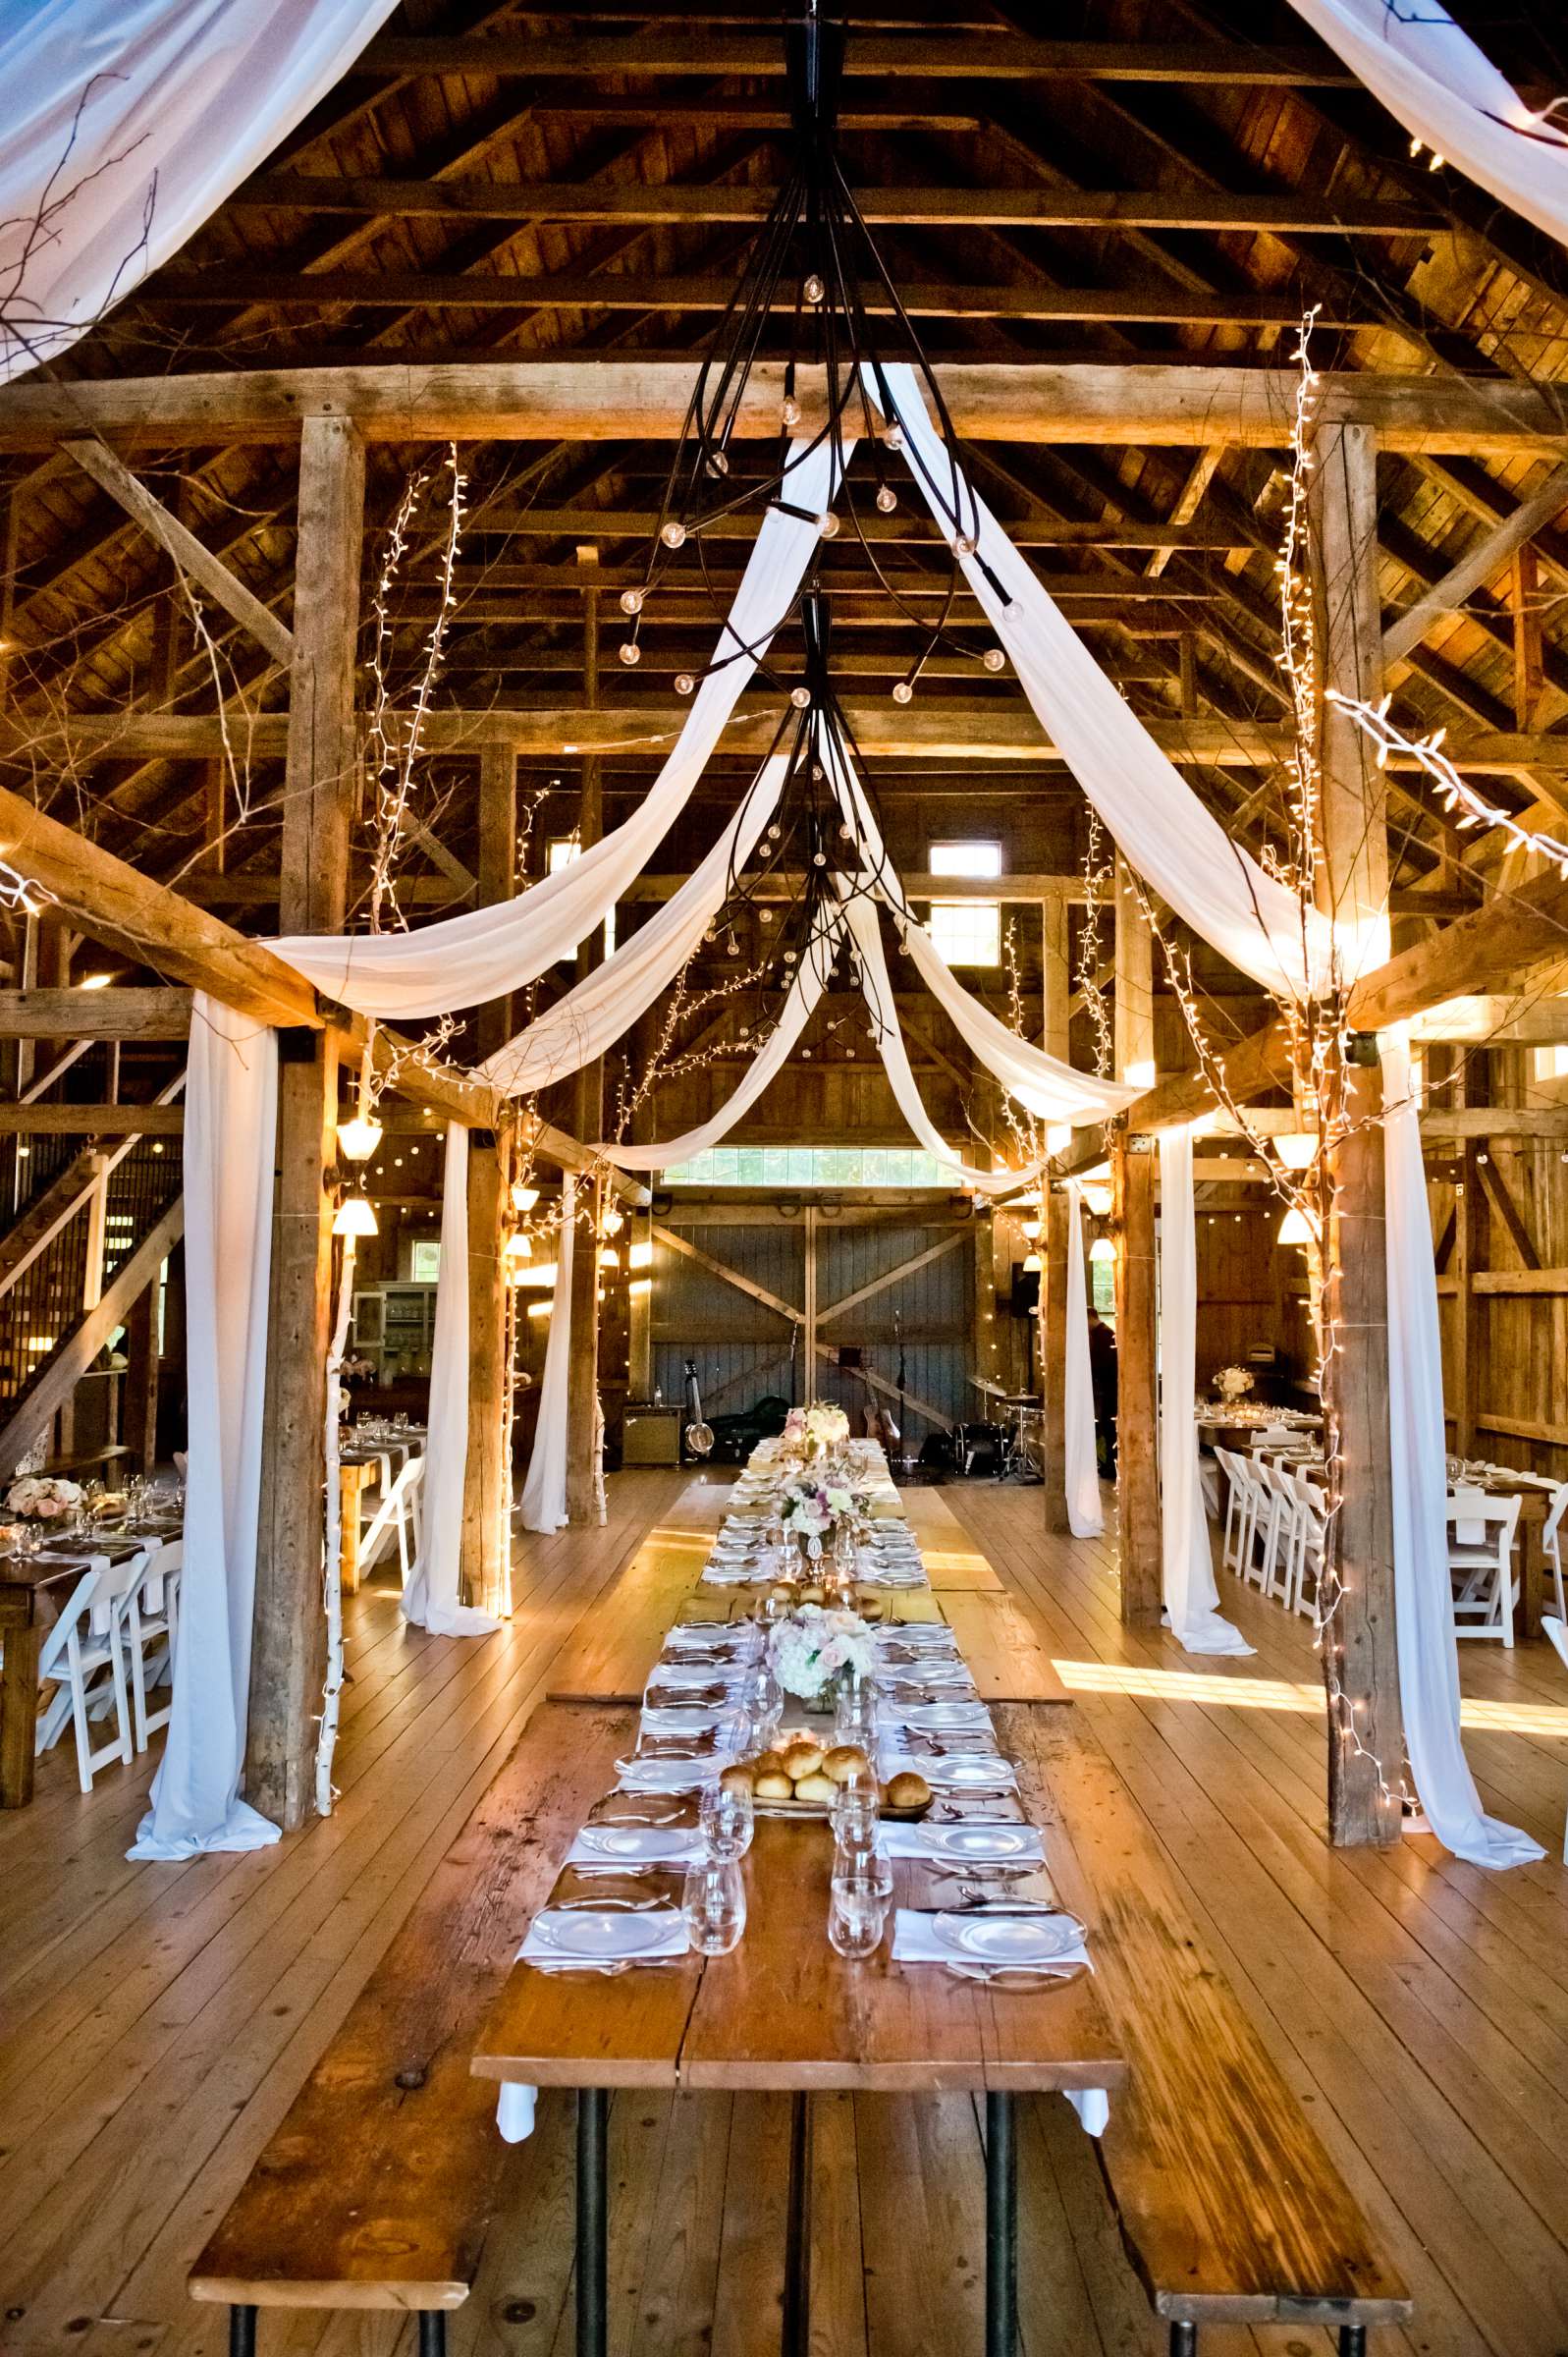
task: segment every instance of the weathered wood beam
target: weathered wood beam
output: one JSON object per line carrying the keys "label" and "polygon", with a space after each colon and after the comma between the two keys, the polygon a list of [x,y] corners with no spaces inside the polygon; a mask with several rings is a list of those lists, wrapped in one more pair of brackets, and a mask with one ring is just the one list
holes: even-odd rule
{"label": "weathered wood beam", "polygon": [[183,1039],[189,1033],[191,999],[189,989],[109,987],[102,989],[0,990],[0,1038],[138,1040],[151,1041]]}
{"label": "weathered wood beam", "polygon": [[[10,385],[0,392],[0,452],[44,451],[88,431],[139,449],[294,441],[307,412],[353,415],[366,440],[627,441],[676,436],[686,414],[696,371],[687,360],[554,358],[389,364]],[[944,392],[955,431],[967,439],[1054,444],[1288,447],[1297,384],[1288,370],[1140,363],[959,362],[943,367]],[[1535,447],[1560,454],[1568,423],[1552,388],[1512,382],[1369,373],[1325,374],[1320,387],[1320,419],[1372,423],[1384,449],[1433,457],[1516,456]],[[734,423],[738,440],[776,436],[785,364],[768,362],[753,369]],[[806,370],[797,379],[805,423],[820,411],[821,379]]]}
{"label": "weathered wood beam", "polygon": [[[1044,512],[1006,518],[1006,530],[1014,545],[1025,548],[1085,547],[1097,550],[1172,547],[1192,551],[1227,553],[1257,546],[1256,531],[1244,538],[1220,525],[1176,525],[1116,519],[1091,523],[1060,520]],[[662,520],[656,510],[522,507],[500,501],[477,511],[464,521],[466,542],[491,532],[574,541],[596,533],[600,538],[652,540]],[[856,535],[872,541],[903,542],[935,548],[945,545],[930,519],[912,514],[872,512],[856,521]],[[703,523],[704,541],[747,542],[755,539],[762,521],[761,513],[741,511]]]}
{"label": "weathered wood beam", "polygon": [[153,539],[164,548],[180,568],[251,634],[276,663],[287,666],[293,657],[293,634],[271,610],[148,491],[112,452],[94,437],[65,442],[65,451]]}
{"label": "weathered wood beam", "polygon": [[185,1125],[184,1105],[81,1104],[40,1102],[0,1104],[0,1135],[10,1135],[174,1136],[182,1135]]}
{"label": "weathered wood beam", "polygon": [[1473,592],[1503,568],[1515,551],[1555,521],[1568,503],[1568,466],[1556,466],[1541,487],[1501,521],[1481,536],[1474,546],[1382,632],[1382,655],[1385,666],[1400,660],[1422,641],[1436,622],[1462,605]]}
{"label": "weathered wood beam", "polygon": [[[565,309],[600,313],[723,313],[733,300],[733,280],[715,276],[642,276],[631,271],[548,273],[524,275],[342,269],[307,273],[240,268],[228,263],[205,269],[168,269],[147,280],[131,300],[135,306],[230,308],[238,298],[279,311],[308,310],[335,304],[399,311]],[[1300,306],[1287,288],[1277,293],[1231,289],[1194,294],[1155,280],[1140,288],[1072,288],[1027,284],[933,283],[917,281],[899,285],[897,297],[866,287],[863,306],[869,315],[1040,322],[1286,326],[1300,321]],[[1325,305],[1325,327],[1375,327],[1384,323],[1376,302],[1348,301]],[[787,314],[797,301],[791,284],[778,288],[771,307]]]}
{"label": "weathered wood beam", "polygon": [[[1157,1162],[1151,1140],[1118,1124],[1112,1152],[1113,1229],[1116,1243],[1117,1453],[1118,1551],[1120,1617],[1129,1627],[1159,1627],[1162,1602],[1162,1516],[1159,1484],[1158,1410],[1158,1315],[1155,1215]],[[1156,1069],[1153,974],[1153,937],[1125,861],[1115,859],[1113,1021],[1115,1070],[1119,1079],[1152,1082]]]}
{"label": "weathered wood beam", "polygon": [[[1324,233],[1403,236],[1440,232],[1448,225],[1440,206],[1410,201],[1276,191],[1230,194],[1201,189],[1175,191],[885,187],[858,191],[856,200],[867,224],[928,227],[1176,230]],[[257,175],[225,200],[229,208],[421,218],[640,224],[749,224],[764,220],[779,192],[771,187],[739,183],[697,188],[675,185],[518,183],[489,179],[429,179],[275,173]]]}
{"label": "weathered wood beam", "polygon": [[[1039,40],[1016,34],[980,39],[944,34],[867,33],[847,44],[843,69],[846,80],[886,82],[911,78],[934,81],[1108,82],[1334,88],[1356,86],[1354,77],[1325,47],[1307,44],[1266,47],[1221,40],[1179,42]],[[784,73],[784,48],[773,32],[718,26],[703,28],[698,49],[689,31],[573,39],[493,32],[464,35],[381,35],[360,54],[354,71],[414,78],[453,75],[538,81],[576,77],[731,75],[777,79]]]}

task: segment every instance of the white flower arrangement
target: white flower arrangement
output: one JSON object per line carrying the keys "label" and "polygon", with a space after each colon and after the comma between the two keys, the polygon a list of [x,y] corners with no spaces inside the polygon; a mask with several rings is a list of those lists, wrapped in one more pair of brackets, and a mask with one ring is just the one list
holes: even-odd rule
{"label": "white flower arrangement", "polygon": [[1234,1402],[1244,1398],[1254,1387],[1254,1376],[1249,1370],[1238,1365],[1230,1365],[1218,1370],[1215,1378],[1215,1387],[1217,1394],[1227,1401]]}
{"label": "white flower arrangement", "polygon": [[81,1485],[62,1477],[28,1475],[16,1482],[7,1495],[6,1504],[8,1510],[20,1515],[42,1520],[62,1519],[81,1504],[83,1495]]}
{"label": "white flower arrangement", "polygon": [[804,1470],[791,1474],[782,1486],[779,1499],[780,1519],[785,1534],[819,1542],[833,1532],[839,1523],[863,1516],[869,1509],[869,1496],[862,1486]]}
{"label": "white flower arrangement", "polygon": [[855,1613],[805,1605],[771,1628],[768,1641],[768,1661],[782,1688],[808,1703],[820,1700],[836,1680],[848,1672],[869,1677],[875,1662],[873,1638],[869,1625]]}

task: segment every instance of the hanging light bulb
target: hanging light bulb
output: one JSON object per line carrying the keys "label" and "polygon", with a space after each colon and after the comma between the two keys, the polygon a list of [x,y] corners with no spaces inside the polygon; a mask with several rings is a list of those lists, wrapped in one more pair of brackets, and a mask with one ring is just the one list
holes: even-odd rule
{"label": "hanging light bulb", "polygon": [[1306,1246],[1316,1241],[1315,1232],[1305,1213],[1297,1206],[1292,1206],[1286,1212],[1276,1233],[1276,1241],[1283,1246]]}
{"label": "hanging light bulb", "polygon": [[896,509],[897,503],[896,495],[889,484],[884,483],[879,488],[876,495],[876,507],[882,514],[892,514]]}
{"label": "hanging light bulb", "polygon": [[634,617],[642,611],[644,603],[644,591],[631,586],[621,593],[620,604],[622,609],[627,616]]}
{"label": "hanging light bulb", "polygon": [[791,393],[783,399],[781,413],[783,424],[786,427],[793,427],[799,423],[801,414],[800,404]]}
{"label": "hanging light bulb", "polygon": [[913,700],[913,685],[907,678],[896,682],[892,691],[892,700],[900,706],[907,705]]}
{"label": "hanging light bulb", "polygon": [[974,555],[976,551],[976,539],[968,533],[958,533],[952,541],[953,554],[960,558],[966,558]]}
{"label": "hanging light bulb", "polygon": [[601,1221],[601,1233],[608,1238],[620,1234],[625,1224],[624,1216],[616,1205],[612,1205],[606,1208]]}
{"label": "hanging light bulb", "polygon": [[1024,1220],[1020,1223],[1021,1234],[1031,1243],[1036,1242],[1040,1236],[1042,1223],[1038,1217]]}
{"label": "hanging light bulb", "polygon": [[521,1182],[512,1185],[511,1196],[514,1209],[521,1215],[526,1215],[532,1211],[540,1200],[540,1190],[534,1186]]}
{"label": "hanging light bulb", "polygon": [[820,515],[818,521],[819,537],[825,540],[832,540],[838,537],[840,529],[839,520],[834,512],[828,511]]}
{"label": "hanging light bulb", "polygon": [[1091,1245],[1089,1257],[1092,1262],[1114,1262],[1116,1255],[1115,1245],[1111,1238],[1106,1235],[1096,1236]]}
{"label": "hanging light bulb", "polygon": [[1025,1258],[1022,1267],[1024,1274],[1040,1274],[1042,1267],[1042,1262],[1040,1254],[1032,1250]]}
{"label": "hanging light bulb", "polygon": [[378,1225],[373,1207],[361,1190],[346,1195],[335,1213],[332,1233],[339,1237],[355,1238],[378,1234]]}
{"label": "hanging light bulb", "polygon": [[351,1163],[362,1164],[373,1155],[381,1143],[384,1132],[381,1125],[371,1117],[359,1110],[348,1120],[340,1122],[337,1130],[337,1142],[340,1155]]}
{"label": "hanging light bulb", "polygon": [[504,1255],[505,1259],[512,1262],[529,1261],[532,1256],[532,1240],[526,1233],[520,1230],[512,1233],[507,1240]]}
{"label": "hanging light bulb", "polygon": [[710,475],[720,478],[729,474],[730,463],[727,455],[723,449],[716,449],[708,453],[705,462],[706,468]]}
{"label": "hanging light bulb", "polygon": [[982,659],[984,667],[990,672],[997,673],[1004,667],[1005,657],[1003,651],[998,647],[992,647],[985,650]]}
{"label": "hanging light bulb", "polygon": [[635,667],[640,661],[640,648],[635,640],[627,640],[621,643],[619,650],[619,657],[622,663],[628,667]]}
{"label": "hanging light bulb", "polygon": [[903,448],[904,439],[901,427],[896,421],[889,425],[883,437],[885,448],[896,452]]}
{"label": "hanging light bulb", "polygon": [[1318,1135],[1314,1132],[1301,1131],[1281,1134],[1273,1140],[1275,1154],[1285,1169],[1304,1170],[1310,1168],[1318,1152]]}
{"label": "hanging light bulb", "polygon": [[687,696],[693,693],[696,683],[694,676],[688,672],[681,672],[676,676],[675,686],[677,695]]}
{"label": "hanging light bulb", "polygon": [[817,304],[823,301],[826,292],[825,283],[819,274],[813,272],[805,279],[802,291],[804,299],[808,303]]}
{"label": "hanging light bulb", "polygon": [[683,545],[687,536],[685,527],[678,520],[671,519],[662,525],[660,536],[662,541],[670,550],[677,549]]}
{"label": "hanging light bulb", "polygon": [[810,705],[810,691],[804,685],[796,685],[790,691],[790,703],[796,710],[804,710]]}

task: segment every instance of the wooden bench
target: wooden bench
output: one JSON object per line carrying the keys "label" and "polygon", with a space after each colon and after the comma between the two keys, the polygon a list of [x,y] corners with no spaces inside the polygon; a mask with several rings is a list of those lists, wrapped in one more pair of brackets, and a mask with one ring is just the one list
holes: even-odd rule
{"label": "wooden bench", "polygon": [[613,1763],[632,1734],[625,1712],[544,1705],[536,1715],[453,1845],[255,2165],[188,2278],[192,2299],[229,2305],[231,2357],[251,2357],[260,2308],[345,2308],[417,2313],[420,2357],[442,2357],[446,2313],[466,2300],[479,2263],[504,2150],[495,2128],[496,2090],[469,2071],[474,2036],[507,1976],[528,1920],[549,1891],[568,1836],[614,1780]]}
{"label": "wooden bench", "polygon": [[1175,1878],[1120,1778],[1076,1713],[1002,1706],[996,1712],[1002,1747],[1018,1758],[1028,1798],[1054,1812],[1047,1852],[1062,1901],[1088,1911],[1098,1930],[1094,1953],[1103,1994],[1130,2063],[1130,2086],[1115,2099],[1099,2153],[1125,2248],[1158,2315],[1168,2322],[1171,2357],[1194,2357],[1204,2323],[1333,2327],[1345,2357],[1362,2357],[1369,2328],[1408,2321],[1413,2304],[1404,2283],[1378,2253],[1373,2230],[1224,1976],[1206,1954]]}

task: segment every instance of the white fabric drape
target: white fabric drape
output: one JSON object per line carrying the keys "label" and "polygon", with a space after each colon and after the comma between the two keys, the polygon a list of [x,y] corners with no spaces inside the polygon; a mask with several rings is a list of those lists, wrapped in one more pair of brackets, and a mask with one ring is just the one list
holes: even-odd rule
{"label": "white fabric drape", "polygon": [[460,1124],[447,1124],[438,1281],[421,1515],[421,1546],[402,1599],[402,1615],[411,1623],[439,1635],[475,1636],[496,1633],[501,1623],[493,1617],[460,1601],[460,1545],[468,1435],[469,1350],[469,1289],[467,1193],[468,1132]]}
{"label": "white fabric drape", "polygon": [[[1066,1189],[1068,1206],[1065,1303],[1065,1350],[1061,1411],[1063,1420],[1066,1510],[1071,1534],[1080,1538],[1100,1535],[1105,1527],[1098,1466],[1080,1188],[1070,1181]],[[1046,1414],[1055,1413],[1054,1403],[1046,1399]]]}
{"label": "white fabric drape", "polygon": [[1437,0],[1408,0],[1400,7],[1383,0],[1292,0],[1298,12],[1415,138],[1547,234],[1568,245],[1568,137],[1561,125],[1534,112]]}
{"label": "white fabric drape", "polygon": [[923,981],[968,1044],[1012,1097],[1036,1118],[1052,1124],[1073,1124],[1110,1118],[1140,1093],[1138,1087],[1089,1074],[1033,1047],[995,1015],[963,986],[947,964],[928,930],[917,922],[890,866],[874,810],[855,772],[835,742],[824,747],[825,766],[845,819],[863,846],[883,896]]}
{"label": "white fabric drape", "polygon": [[186,1102],[185,1162],[189,1437],[179,1654],[166,1745],[131,1856],[171,1861],[204,1850],[248,1850],[276,1841],[279,1829],[239,1797],[244,1757],[259,1510],[270,1271],[278,1059],[276,1034],[198,991],[192,1002]]}
{"label": "white fabric drape", "polygon": [[1485,1867],[1502,1869],[1545,1854],[1523,1833],[1485,1814],[1461,1744],[1458,1672],[1445,1522],[1445,1436],[1434,1258],[1416,1101],[1411,1089],[1408,1044],[1402,1033],[1385,1034],[1382,1047],[1392,1501],[1397,1656],[1406,1746],[1417,1796],[1435,1835],[1457,1855]]}
{"label": "white fabric drape", "polygon": [[991,1172],[968,1164],[946,1142],[927,1112],[908,1059],[883,952],[877,904],[840,882],[847,924],[860,959],[862,988],[872,1032],[899,1109],[920,1144],[967,1186],[982,1194],[1010,1193],[1037,1181],[1048,1165],[1048,1154],[1023,1167]]}
{"label": "white fabric drape", "polygon": [[1195,1395],[1197,1279],[1192,1130],[1183,1125],[1159,1131],[1161,1225],[1159,1280],[1161,1383],[1159,1435],[1163,1600],[1169,1626],[1185,1650],[1197,1654],[1244,1656],[1255,1651],[1219,1613],[1207,1516],[1200,1482]]}
{"label": "white fabric drape", "polygon": [[[721,667],[703,677],[675,746],[650,790],[626,822],[514,900],[443,919],[409,933],[332,937],[285,936],[270,945],[325,994],[362,1013],[390,1022],[466,1010],[522,987],[575,951],[640,873],[686,802],[774,632],[786,616],[820,540],[816,525],[773,507],[764,518],[715,654]],[[782,494],[813,515],[830,506],[837,479],[835,456],[826,442],[817,447],[797,443]]]}
{"label": "white fabric drape", "polygon": [[69,347],[111,305],[171,257],[337,82],[394,8],[395,0],[5,0],[0,7],[0,84],[6,98],[0,141],[0,284],[5,287],[6,326],[0,337],[0,376],[10,378]]}
{"label": "white fabric drape", "polygon": [[623,1170],[660,1171],[685,1162],[720,1141],[756,1102],[786,1062],[816,1007],[828,982],[832,959],[832,944],[840,929],[836,925],[829,939],[800,964],[775,1028],[760,1051],[746,1064],[736,1086],[708,1122],[675,1137],[655,1144],[603,1144],[598,1150]]}
{"label": "white fabric drape", "polygon": [[566,1490],[568,1428],[568,1374],[569,1354],[571,1280],[574,1246],[576,1181],[569,1173],[565,1177],[553,1302],[533,1446],[521,1500],[521,1518],[525,1529],[551,1534],[568,1524]]}
{"label": "white fabric drape", "polygon": [[482,1075],[508,1094],[532,1093],[595,1061],[669,986],[697,948],[709,923],[724,904],[730,880],[743,868],[778,804],[787,768],[786,755],[766,761],[737,811],[692,875],[610,959],[577,983],[565,997],[492,1055],[480,1069]]}
{"label": "white fabric drape", "polygon": [[[1189,788],[1015,549],[1000,524],[977,495],[978,554],[960,558],[967,579],[1011,660],[1036,715],[1134,868],[1214,947],[1238,967],[1277,994],[1300,996],[1310,979],[1325,983],[1332,972],[1332,930],[1253,860]],[[966,493],[960,522],[952,521],[952,461],[928,415],[913,368],[902,362],[885,370],[912,473],[937,521],[949,538],[973,521]],[[863,373],[872,400],[881,398],[870,368]],[[1000,597],[986,568],[1003,586]]]}

